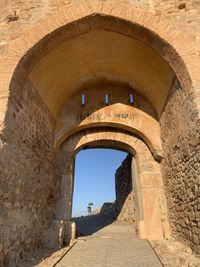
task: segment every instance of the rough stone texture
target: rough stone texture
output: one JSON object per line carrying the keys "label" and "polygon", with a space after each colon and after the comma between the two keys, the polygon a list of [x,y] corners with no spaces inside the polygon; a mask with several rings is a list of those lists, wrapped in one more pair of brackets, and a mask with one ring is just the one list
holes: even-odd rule
{"label": "rough stone texture", "polygon": [[42,250],[37,250],[33,253],[29,254],[26,258],[20,262],[20,267],[28,267],[32,266],[36,267],[50,267],[55,266],[57,262],[59,262],[62,257],[71,249],[76,242],[76,240],[74,243],[69,245],[70,246],[65,246],[59,250],[57,251],[53,251],[52,253],[52,249],[43,248]]}
{"label": "rough stone texture", "polygon": [[[0,165],[1,184],[0,191],[2,215],[0,221],[0,233],[1,237],[0,254],[0,260],[6,266],[10,260],[12,266],[16,258],[23,257],[23,251],[27,248],[35,248],[42,242],[41,238],[50,221],[54,216],[54,200],[57,189],[57,185],[52,158],[53,154],[54,132],[54,119],[30,83],[25,80],[23,74],[27,74],[34,65],[29,64],[38,60],[37,55],[43,56],[52,49],[58,40],[47,33],[57,28],[88,14],[88,9],[83,7],[74,9],[62,16],[56,15],[52,21],[42,21],[73,3],[79,3],[82,1],[58,1],[52,0],[34,1],[10,1],[2,0],[0,4],[0,65],[1,84],[0,93]],[[149,32],[137,26],[132,38],[137,38],[157,51],[173,68],[182,88],[177,83],[175,92],[166,99],[166,107],[160,121],[164,157],[162,167],[172,231],[173,235],[190,245],[195,252],[200,252],[199,230],[200,226],[199,177],[199,129],[200,121],[198,112],[200,108],[199,63],[199,43],[200,29],[199,25],[200,3],[194,0],[180,1],[143,0],[112,1],[95,1],[102,4],[102,9],[98,7],[98,12],[103,9],[105,14],[124,18],[137,23],[150,29]],[[165,197],[160,179],[160,164],[153,162],[149,155],[141,160],[139,166],[140,176],[144,186],[142,192],[158,185],[150,198],[143,196],[145,203],[157,204],[158,200],[162,204],[159,209],[159,220],[163,215],[163,228],[166,221]],[[39,45],[33,54],[26,52],[45,35],[48,39],[44,50]],[[175,56],[175,52],[156,36],[159,35],[176,49],[180,57]],[[32,56],[23,67],[18,63],[23,55]],[[17,65],[18,75],[10,85],[14,69]],[[133,32],[122,25],[122,36]],[[142,13],[138,8],[149,11],[156,16],[153,16],[148,13]],[[121,1],[132,4],[126,7],[120,5]],[[187,67],[191,78],[191,82],[185,70]],[[154,138],[155,133],[150,127],[149,131]],[[139,12],[131,12],[134,5]],[[19,80],[25,87],[17,87]],[[147,96],[151,94],[146,83]],[[115,22],[117,26],[121,25],[121,21]],[[30,31],[24,34],[24,29],[30,29]],[[73,27],[70,26],[71,33],[74,34]],[[61,42],[65,33],[61,33]],[[105,5],[112,2],[113,6]],[[32,31],[33,25],[38,26]],[[167,20],[162,25],[162,19]],[[61,183],[61,189],[66,184]],[[125,8],[118,10],[118,6]],[[157,79],[158,75],[152,78]],[[150,215],[153,210],[149,210]],[[72,171],[69,167],[68,172]]]}
{"label": "rough stone texture", "polygon": [[133,189],[132,178],[133,180],[132,175],[134,176],[131,169],[132,167],[132,156],[128,155],[121,165],[117,170],[115,175],[116,201],[116,205],[117,219],[121,221],[126,221],[132,224],[136,223],[135,222],[135,203]]}
{"label": "rough stone texture", "polygon": [[176,83],[175,87],[175,91],[168,103],[161,119],[161,135],[163,143],[164,159],[162,163],[163,174],[169,211],[169,215],[171,226],[173,236],[184,242],[192,248],[196,253],[200,253],[200,194],[199,172],[200,152],[200,138],[198,122],[198,113],[193,108],[193,94],[182,89]]}
{"label": "rough stone texture", "polygon": [[[70,6],[73,3],[79,3],[79,0],[44,0],[40,1],[38,0],[34,2],[30,0],[26,1],[10,1],[2,0],[0,4],[0,16],[1,18],[0,23],[1,29],[1,44],[3,45],[10,40],[18,37],[23,30],[37,24],[40,21],[46,18],[50,14],[55,13],[61,10],[62,8]],[[194,33],[199,41],[200,32],[199,28],[200,18],[200,3],[194,0],[180,1],[171,0],[167,1],[157,0],[144,0],[140,1],[136,0],[119,1],[122,2],[128,2],[139,8],[150,11],[152,13],[157,16],[162,16],[162,18],[166,19],[173,25],[190,33]],[[107,3],[111,0],[106,0]],[[115,0],[116,3],[120,0]],[[99,0],[100,3],[103,0]]]}
{"label": "rough stone texture", "polygon": [[54,199],[57,192],[57,184],[53,160],[52,145],[53,147],[54,120],[31,84],[27,82],[24,90],[19,89],[15,91],[11,98],[6,117],[6,121],[8,121],[7,128],[1,134],[2,141],[4,145],[0,155],[0,195],[1,199],[0,206],[1,213],[0,224],[0,261],[3,266],[17,266],[18,259],[23,259],[25,253],[40,248],[43,242],[43,237],[54,215],[53,212]]}
{"label": "rough stone texture", "polygon": [[165,240],[161,241],[152,241],[150,242],[155,251],[162,263],[164,267],[199,267],[200,265],[200,258],[195,256],[190,247],[187,246],[177,241],[173,240]]}

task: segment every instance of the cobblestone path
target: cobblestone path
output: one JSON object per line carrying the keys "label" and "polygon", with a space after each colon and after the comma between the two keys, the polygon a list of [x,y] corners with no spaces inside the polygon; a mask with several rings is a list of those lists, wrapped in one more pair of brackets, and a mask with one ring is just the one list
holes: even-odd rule
{"label": "cobblestone path", "polygon": [[[160,267],[162,266],[156,255],[147,240],[141,240],[134,235],[134,232],[131,226],[123,222],[114,221],[105,226],[105,218],[94,216],[87,218],[89,217],[82,218],[82,225],[83,235],[86,235],[78,238],[78,242],[63,258],[55,267],[126,267]],[[100,229],[100,224],[101,220],[104,221],[104,227]],[[81,227],[81,221],[77,222],[79,232]],[[89,236],[87,236],[87,231],[91,232]],[[95,229],[95,225],[99,226]],[[93,229],[93,233],[89,230]]]}

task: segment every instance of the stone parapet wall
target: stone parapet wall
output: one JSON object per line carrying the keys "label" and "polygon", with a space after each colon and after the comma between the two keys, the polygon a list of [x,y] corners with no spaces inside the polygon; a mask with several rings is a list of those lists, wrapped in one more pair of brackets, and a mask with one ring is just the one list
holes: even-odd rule
{"label": "stone parapet wall", "polygon": [[132,224],[136,223],[135,222],[135,212],[134,205],[135,207],[133,190],[132,177],[132,172],[131,168],[132,164],[132,156],[129,154],[123,162],[121,166],[117,169],[115,176],[116,199],[116,209],[117,219],[121,221],[126,221]]}

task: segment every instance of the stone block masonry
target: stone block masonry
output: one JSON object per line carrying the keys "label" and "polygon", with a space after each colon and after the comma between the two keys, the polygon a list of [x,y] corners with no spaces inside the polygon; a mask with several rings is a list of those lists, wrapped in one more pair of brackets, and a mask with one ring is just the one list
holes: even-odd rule
{"label": "stone block masonry", "polygon": [[30,252],[40,248],[43,243],[43,238],[54,215],[53,210],[54,199],[57,193],[56,189],[58,185],[54,168],[52,147],[53,146],[54,120],[31,83],[27,82],[23,90],[15,90],[11,97],[6,116],[7,126],[3,132],[3,140],[4,145],[0,155],[0,215],[0,266],[18,266],[19,262],[23,260],[27,252]]}
{"label": "stone block masonry", "polygon": [[[138,228],[145,238],[168,238],[170,234],[168,227],[168,216],[172,235],[177,239],[188,244],[195,253],[200,253],[200,184],[199,180],[200,144],[200,114],[200,80],[199,76],[200,34],[200,2],[195,0],[180,1],[144,0],[104,0],[62,0],[21,1],[1,0],[0,5],[0,194],[0,266],[19,266],[27,251],[39,249],[43,244],[43,238],[51,223],[56,219],[55,212],[58,195],[61,190],[60,209],[58,219],[65,220],[64,225],[70,225],[73,187],[73,166],[72,159],[80,137],[80,144],[85,138],[85,145],[91,145],[88,141],[91,137],[95,140],[100,136],[98,142],[107,140],[112,147],[116,145],[131,153],[137,147],[139,185],[140,191],[136,189],[135,195],[140,207]],[[119,210],[119,218],[134,221],[134,211],[128,211],[132,200],[130,181],[130,166],[127,158],[118,171],[118,191],[123,191],[124,200],[118,196]],[[125,94],[125,85],[131,86],[129,93],[136,91],[145,99],[133,106],[122,102],[123,95],[110,86],[111,83],[122,85]],[[62,155],[63,159],[60,163],[62,172],[58,175],[54,155],[61,150],[63,142],[70,139],[74,133],[74,138]],[[81,106],[80,99],[81,91],[91,84],[94,98],[87,98],[85,107]],[[94,89],[93,84],[103,79],[105,90],[110,87],[110,92]],[[74,122],[75,115],[90,113],[91,121],[82,120]],[[105,128],[103,131],[78,134],[82,131],[96,128],[110,127],[109,134]],[[103,100],[100,107],[95,99],[103,99],[109,93],[110,104],[106,107]],[[134,120],[127,120],[111,114],[133,114]],[[105,114],[105,121],[95,121],[94,112]],[[128,184],[122,184],[125,178]],[[76,93],[77,101],[73,100]],[[165,195],[167,199],[166,208]],[[160,170],[162,166],[162,176]]]}
{"label": "stone block masonry", "polygon": [[121,221],[126,221],[130,223],[130,224],[134,224],[135,223],[135,219],[134,212],[135,214],[134,205],[134,198],[132,180],[132,172],[131,168],[132,164],[132,155],[129,154],[123,162],[121,166],[117,169],[115,176],[116,197],[116,211],[117,219]]}
{"label": "stone block masonry", "polygon": [[200,143],[200,133],[199,128],[196,127],[198,119],[198,114],[193,108],[192,104],[193,98],[192,94],[189,94],[178,88],[171,98],[161,119],[161,135],[163,143],[164,159],[162,163],[163,176],[165,185],[165,188],[169,211],[169,218],[171,222],[172,235],[178,240],[183,241],[193,249],[196,253],[200,253],[200,185],[199,181]]}

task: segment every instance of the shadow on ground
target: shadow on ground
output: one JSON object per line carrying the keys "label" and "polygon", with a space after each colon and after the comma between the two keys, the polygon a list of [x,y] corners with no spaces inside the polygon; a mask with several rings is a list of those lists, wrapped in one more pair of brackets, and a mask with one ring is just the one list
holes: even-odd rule
{"label": "shadow on ground", "polygon": [[77,233],[77,237],[84,236],[88,236],[93,234],[103,228],[113,223],[116,219],[116,215],[115,211],[111,211],[103,213],[102,213],[80,217],[73,218],[73,220],[76,224]]}

